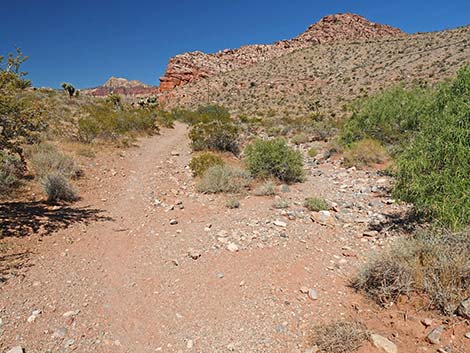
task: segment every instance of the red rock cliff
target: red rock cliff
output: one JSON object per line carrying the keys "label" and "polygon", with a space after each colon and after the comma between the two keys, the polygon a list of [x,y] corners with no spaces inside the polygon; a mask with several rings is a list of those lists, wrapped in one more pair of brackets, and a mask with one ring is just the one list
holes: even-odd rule
{"label": "red rock cliff", "polygon": [[308,47],[315,44],[364,39],[374,39],[386,37],[401,36],[406,33],[396,28],[371,22],[361,16],[353,14],[337,14],[324,17],[318,22],[310,26],[305,32],[290,40],[284,40],[268,45],[252,45],[244,46],[238,49],[228,49],[212,54],[207,54],[197,51],[178,55],[170,59],[164,76],[160,78],[160,91],[164,92],[178,86],[182,85],[223,72],[229,71],[278,57],[300,48]]}

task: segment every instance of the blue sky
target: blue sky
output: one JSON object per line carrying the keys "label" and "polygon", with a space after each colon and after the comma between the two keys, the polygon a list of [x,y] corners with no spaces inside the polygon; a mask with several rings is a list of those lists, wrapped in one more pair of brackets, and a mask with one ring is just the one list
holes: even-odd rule
{"label": "blue sky", "polygon": [[80,88],[98,86],[112,75],[134,79],[156,85],[159,77],[163,74],[169,58],[179,53],[196,50],[214,52],[221,49],[238,47],[245,44],[266,43],[294,37],[325,15],[341,12],[351,12],[361,14],[372,21],[396,26],[409,33],[440,30],[470,24],[470,0],[439,1],[435,0],[396,0],[392,1],[362,0],[292,0],[288,1],[264,0],[208,0],[204,1],[188,0],[168,1],[80,0],[76,1],[58,0],[17,0],[5,2],[1,5],[2,17],[0,24],[0,54],[4,54],[19,46],[30,58],[24,68],[35,86],[58,87],[62,81],[71,82]]}

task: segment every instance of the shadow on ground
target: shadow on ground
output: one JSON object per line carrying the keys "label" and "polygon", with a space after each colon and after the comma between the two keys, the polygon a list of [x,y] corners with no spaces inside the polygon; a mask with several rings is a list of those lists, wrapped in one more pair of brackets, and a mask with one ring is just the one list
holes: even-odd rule
{"label": "shadow on ground", "polygon": [[17,275],[20,269],[30,267],[28,260],[30,252],[26,251],[24,252],[9,254],[4,254],[0,255],[0,282],[4,282],[10,277]]}
{"label": "shadow on ground", "polygon": [[423,224],[423,220],[414,210],[410,210],[406,212],[401,212],[390,214],[384,214],[385,220],[381,222],[370,224],[369,227],[370,230],[375,230],[380,232],[385,231],[391,231],[405,233],[407,234],[412,233],[421,225]]}
{"label": "shadow on ground", "polygon": [[48,235],[60,229],[64,229],[76,223],[88,224],[92,222],[103,221],[111,221],[113,218],[102,215],[103,211],[99,209],[95,209],[87,207],[58,206],[54,206],[41,202],[8,202],[6,203],[0,203],[0,239],[7,237],[21,237],[35,234]]}

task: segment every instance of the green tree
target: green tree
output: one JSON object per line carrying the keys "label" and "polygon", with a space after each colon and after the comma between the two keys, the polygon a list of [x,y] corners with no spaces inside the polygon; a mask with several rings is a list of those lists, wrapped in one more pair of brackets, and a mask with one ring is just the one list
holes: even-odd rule
{"label": "green tree", "polygon": [[24,77],[27,73],[20,70],[21,64],[29,58],[23,55],[20,49],[16,49],[16,55],[9,53],[6,61],[4,56],[0,56],[0,151],[9,154],[17,154],[25,166],[22,147],[24,143],[30,142],[34,140],[45,125],[42,118],[42,107],[39,102],[32,97],[26,90],[32,83]]}

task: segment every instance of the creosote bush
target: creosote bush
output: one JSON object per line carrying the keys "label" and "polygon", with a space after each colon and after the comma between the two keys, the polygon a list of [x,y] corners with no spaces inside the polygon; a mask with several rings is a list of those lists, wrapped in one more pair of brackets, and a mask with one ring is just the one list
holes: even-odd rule
{"label": "creosote bush", "polygon": [[111,102],[105,102],[100,104],[96,103],[87,105],[83,108],[85,116],[79,119],[78,124],[79,130],[78,137],[81,142],[90,143],[98,138],[106,140],[116,140],[122,136],[134,133],[150,134],[160,131],[156,123],[158,111],[150,109],[118,108]]}
{"label": "creosote bush", "polygon": [[248,187],[251,180],[250,175],[244,170],[228,165],[216,165],[209,168],[203,175],[196,187],[199,192],[206,193],[238,193],[243,191],[247,187]]}
{"label": "creosote bush", "polygon": [[69,202],[76,201],[78,198],[74,190],[67,179],[63,175],[59,174],[47,174],[42,180],[43,187],[45,192],[48,197],[48,202],[55,203],[61,201]]}
{"label": "creosote bush", "polygon": [[315,197],[311,197],[306,199],[304,203],[304,207],[305,207],[310,211],[316,212],[329,209],[329,206],[327,202],[323,199]]}
{"label": "creosote bush", "polygon": [[193,157],[190,162],[189,166],[192,171],[194,176],[202,176],[206,170],[215,165],[223,165],[224,163],[223,159],[219,156],[213,153],[209,152],[205,152],[201,154]]}
{"label": "creosote bush", "polygon": [[451,82],[440,87],[436,97],[432,104],[431,112],[411,143],[407,145],[397,159],[397,181],[394,191],[394,196],[402,200],[413,203],[419,211],[441,223],[454,229],[458,229],[470,224],[470,64],[459,71],[456,79]]}
{"label": "creosote bush", "polygon": [[343,157],[344,157],[343,164],[348,168],[353,166],[361,168],[364,167],[371,166],[375,164],[384,163],[387,159],[387,154],[386,150],[377,140],[369,139],[364,139],[359,141],[355,142],[349,147],[345,151]]}
{"label": "creosote bush", "polygon": [[226,151],[234,153],[238,153],[238,134],[239,134],[237,126],[230,122],[213,120],[209,122],[201,122],[193,126],[189,134],[189,137],[191,141],[191,146],[194,151],[208,150],[221,151]]}
{"label": "creosote bush", "polygon": [[299,182],[304,180],[303,159],[300,152],[287,145],[286,141],[280,138],[271,140],[257,140],[246,147],[245,152],[245,161],[248,169],[253,176],[262,178],[275,177],[284,182],[289,183]]}
{"label": "creosote bush", "polygon": [[357,289],[363,291],[380,304],[387,305],[397,300],[400,295],[408,295],[414,292],[427,295],[433,308],[438,308],[443,314],[453,314],[460,302],[470,296],[470,259],[468,255],[470,251],[470,229],[457,233],[441,230],[429,230],[419,232],[412,237],[397,240],[388,250],[371,257],[352,284]]}

